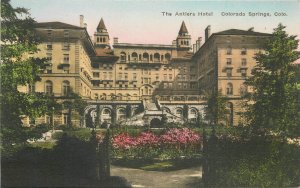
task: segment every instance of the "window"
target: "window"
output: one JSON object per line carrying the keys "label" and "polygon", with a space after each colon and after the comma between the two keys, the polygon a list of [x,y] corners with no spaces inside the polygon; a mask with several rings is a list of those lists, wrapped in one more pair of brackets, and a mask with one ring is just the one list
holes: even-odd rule
{"label": "window", "polygon": [[243,96],[247,94],[247,86],[243,84],[242,84],[240,88],[240,95]]}
{"label": "window", "polygon": [[173,79],[173,75],[171,74],[169,74],[169,80],[172,80]]}
{"label": "window", "polygon": [[181,89],[182,89],[182,83],[178,83],[178,88]]}
{"label": "window", "polygon": [[131,56],[132,56],[132,60],[135,62],[138,61],[138,57],[137,53],[133,52]]}
{"label": "window", "polygon": [[53,92],[53,86],[52,82],[48,80],[48,81],[45,82],[45,93],[48,94],[52,94]]}
{"label": "window", "polygon": [[246,55],[247,53],[246,47],[245,49],[244,46],[241,50],[241,55]]}
{"label": "window", "polygon": [[186,75],[184,74],[183,73],[182,78],[183,81],[186,80]]}
{"label": "window", "polygon": [[196,75],[192,74],[191,76],[190,74],[190,80],[195,80],[196,79]]}
{"label": "window", "polygon": [[164,85],[163,85],[165,89],[168,88],[168,83],[164,82]]}
{"label": "window", "polygon": [[28,87],[29,93],[34,93],[35,91],[35,83],[31,84],[29,84]]}
{"label": "window", "polygon": [[69,50],[69,48],[70,46],[68,42],[64,42],[63,45],[63,50]]}
{"label": "window", "polygon": [[119,73],[118,75],[118,79],[121,80],[122,80],[122,73]]}
{"label": "window", "polygon": [[47,57],[47,61],[50,62],[52,61],[52,53],[47,53],[46,55]]}
{"label": "window", "polygon": [[156,73],[156,81],[160,80],[159,79],[159,75],[160,74]]}
{"label": "window", "polygon": [[164,74],[164,78],[163,76],[165,82],[166,80],[167,82],[167,74]]}
{"label": "window", "polygon": [[106,80],[107,80],[107,72],[103,72],[103,79]]}
{"label": "window", "polygon": [[64,37],[67,38],[69,37],[69,30],[64,30]]}
{"label": "window", "polygon": [[226,69],[226,71],[227,77],[231,77],[232,75],[232,69]]}
{"label": "window", "polygon": [[242,77],[246,77],[247,75],[247,70],[245,69],[241,69],[241,75]]}
{"label": "window", "polygon": [[233,87],[232,83],[228,83],[226,89],[226,94],[228,95],[232,95],[233,93]]}
{"label": "window", "polygon": [[128,80],[128,73],[125,73],[125,80]]}
{"label": "window", "polygon": [[112,72],[109,72],[109,79],[112,80],[112,76],[113,78],[112,73]]}
{"label": "window", "polygon": [[247,65],[247,61],[246,58],[242,58],[241,63],[242,66],[246,66]]}
{"label": "window", "polygon": [[183,83],[183,88],[186,89],[187,89],[187,83]]}
{"label": "window", "polygon": [[63,59],[64,63],[69,63],[69,54],[65,54],[63,55],[64,57]]}
{"label": "window", "polygon": [[230,47],[228,47],[226,51],[227,56],[228,55],[231,55],[232,53],[232,48]]}
{"label": "window", "polygon": [[69,119],[69,115],[66,113],[64,113],[63,116],[63,124],[67,125],[69,122],[68,123]]}
{"label": "window", "polygon": [[70,85],[69,81],[63,81],[62,86],[62,94],[63,96],[67,96],[69,94],[70,90]]}
{"label": "window", "polygon": [[197,86],[196,83],[190,83],[190,88],[192,89],[196,89]]}
{"label": "window", "polygon": [[121,52],[120,57],[120,61],[122,62],[126,62],[126,53],[125,52]]}
{"label": "window", "polygon": [[100,75],[99,72],[93,72],[93,77],[98,78],[99,78]]}
{"label": "window", "polygon": [[137,80],[137,74],[135,73],[133,73],[133,80]]}
{"label": "window", "polygon": [[46,48],[48,49],[46,50],[52,50],[52,44],[47,44]]}
{"label": "window", "polygon": [[231,65],[232,63],[232,59],[230,58],[226,58],[226,63],[227,65]]}

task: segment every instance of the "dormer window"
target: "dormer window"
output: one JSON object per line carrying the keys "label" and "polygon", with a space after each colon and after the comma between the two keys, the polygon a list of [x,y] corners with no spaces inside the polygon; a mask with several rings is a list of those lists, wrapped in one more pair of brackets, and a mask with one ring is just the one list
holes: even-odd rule
{"label": "dormer window", "polygon": [[246,47],[245,49],[244,46],[241,50],[241,55],[246,55],[247,53]]}

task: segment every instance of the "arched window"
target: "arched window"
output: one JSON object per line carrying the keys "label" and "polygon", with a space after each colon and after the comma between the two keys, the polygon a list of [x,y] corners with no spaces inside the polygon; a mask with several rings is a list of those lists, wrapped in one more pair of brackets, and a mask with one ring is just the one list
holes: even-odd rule
{"label": "arched window", "polygon": [[95,93],[94,95],[96,100],[99,99],[98,94],[99,93]]}
{"label": "arched window", "polygon": [[106,100],[107,97],[105,93],[104,92],[101,96],[101,100]]}
{"label": "arched window", "polygon": [[122,100],[122,94],[120,92],[117,96],[117,100]]}
{"label": "arched window", "polygon": [[118,110],[118,120],[122,120],[126,118],[126,113],[125,109],[122,108]]}
{"label": "arched window", "polygon": [[133,52],[131,56],[133,61],[138,61],[138,54],[135,52]]}
{"label": "arched window", "polygon": [[101,117],[101,121],[106,122],[111,122],[111,110],[107,108],[104,108],[102,111]]}
{"label": "arched window", "polygon": [[63,96],[67,96],[69,94],[70,90],[70,85],[69,81],[63,81],[62,84],[62,94]]}
{"label": "arched window", "polygon": [[104,109],[102,113],[104,115],[110,115],[111,113],[112,112],[108,109]]}
{"label": "arched window", "polygon": [[170,61],[171,57],[172,56],[168,53],[165,54],[165,59],[168,61]]}
{"label": "arched window", "polygon": [[181,117],[183,116],[183,110],[179,108],[177,109],[176,110],[176,116]]}
{"label": "arched window", "polygon": [[122,62],[126,62],[126,53],[125,52],[121,52],[120,55],[120,61]]}
{"label": "arched window", "polygon": [[159,62],[160,60],[160,54],[156,53],[154,55],[154,62]]}
{"label": "arched window", "polygon": [[240,94],[241,96],[245,96],[247,93],[247,86],[243,84],[242,84],[240,88]]}
{"label": "arched window", "polygon": [[53,92],[53,83],[51,81],[47,80],[45,83],[45,93],[48,94],[52,94]]}
{"label": "arched window", "polygon": [[233,95],[233,87],[232,83],[228,83],[226,89],[226,94],[229,95]]}
{"label": "arched window", "polygon": [[143,61],[145,62],[149,62],[149,54],[147,53],[143,53]]}

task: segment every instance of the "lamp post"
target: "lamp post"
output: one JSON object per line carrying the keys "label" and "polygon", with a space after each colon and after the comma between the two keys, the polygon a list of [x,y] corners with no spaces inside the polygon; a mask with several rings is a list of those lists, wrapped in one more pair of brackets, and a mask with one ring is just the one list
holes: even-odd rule
{"label": "lamp post", "polygon": [[52,107],[52,134],[54,131],[54,107]]}

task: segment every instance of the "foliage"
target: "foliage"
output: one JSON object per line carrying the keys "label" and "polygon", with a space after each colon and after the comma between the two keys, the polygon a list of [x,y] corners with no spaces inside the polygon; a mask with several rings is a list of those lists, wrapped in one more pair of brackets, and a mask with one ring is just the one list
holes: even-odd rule
{"label": "foliage", "polygon": [[201,138],[198,134],[187,128],[181,129],[171,129],[162,134],[157,135],[151,132],[143,132],[135,136],[131,136],[126,133],[121,133],[113,137],[112,141],[113,151],[116,157],[121,157],[130,159],[135,158],[151,159],[158,158],[162,159],[179,158],[183,156],[187,157],[191,157],[196,154],[200,151],[201,142]]}
{"label": "foliage", "polygon": [[19,142],[23,142],[27,139],[24,135],[24,130],[21,126],[21,115],[26,115],[33,119],[47,113],[56,103],[53,99],[42,93],[30,92],[32,93],[23,93],[18,90],[18,86],[25,86],[34,85],[35,82],[40,80],[39,74],[41,73],[45,67],[44,63],[47,59],[43,58],[25,57],[29,54],[37,53],[37,50],[38,41],[36,40],[34,26],[35,21],[31,18],[27,10],[23,8],[13,8],[10,4],[10,0],[3,0],[1,3],[1,62],[0,67],[1,93],[0,97],[1,101],[1,124],[2,126],[1,135],[3,143],[3,147],[11,147],[11,145]]}
{"label": "foliage", "polygon": [[216,187],[222,186],[223,187],[298,187],[300,184],[300,171],[298,167],[300,160],[300,146],[289,144],[273,139],[270,141],[263,139],[244,140],[234,139],[224,136],[223,136],[215,142],[209,143],[207,153],[211,162],[209,167],[211,171],[209,175],[213,175],[208,180],[207,184]]}
{"label": "foliage", "polygon": [[222,92],[220,91],[216,92],[214,91],[211,93],[207,94],[207,106],[205,110],[206,112],[206,119],[207,119],[212,123],[215,125],[218,124],[223,121],[228,121],[227,118],[226,114],[228,113],[226,107],[226,99],[222,96]]}
{"label": "foliage", "polygon": [[258,62],[252,72],[252,76],[247,80],[247,84],[253,88],[254,92],[249,95],[249,110],[248,117],[250,125],[250,132],[255,135],[277,134],[285,138],[289,136],[298,136],[293,134],[299,131],[300,121],[297,109],[297,95],[299,94],[297,91],[297,84],[295,72],[295,67],[292,63],[299,58],[300,53],[296,51],[298,46],[298,40],[296,40],[296,36],[290,36],[287,34],[283,25],[279,24],[277,28],[275,28],[272,36],[264,48],[264,52],[257,53],[254,59]]}

